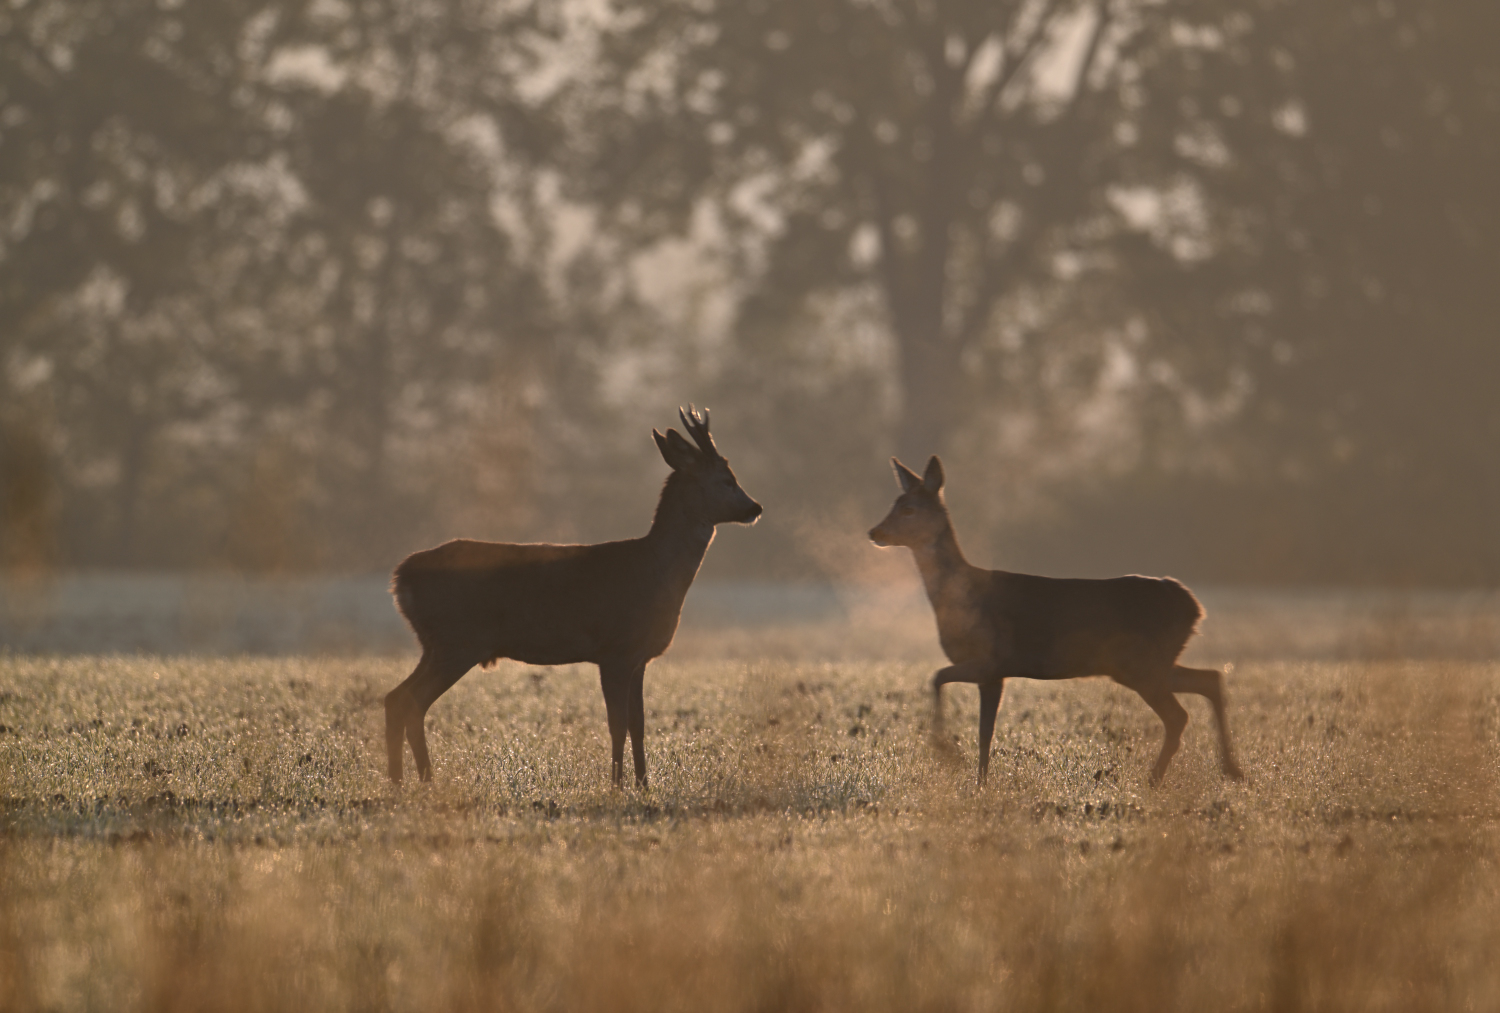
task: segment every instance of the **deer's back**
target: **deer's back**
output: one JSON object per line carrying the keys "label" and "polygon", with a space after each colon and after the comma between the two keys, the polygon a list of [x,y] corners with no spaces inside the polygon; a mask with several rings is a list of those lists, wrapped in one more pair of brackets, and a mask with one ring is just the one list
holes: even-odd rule
{"label": "deer's back", "polygon": [[1083,675],[1113,675],[1127,680],[1132,672],[1175,662],[1204,613],[1191,592],[1175,579],[1131,575],[1108,579],[1053,578],[1000,571],[981,571],[984,576],[975,582],[972,615],[987,635],[983,643],[1009,674],[1038,678],[1065,678]]}
{"label": "deer's back", "polygon": [[682,604],[658,601],[654,582],[644,579],[649,562],[638,540],[585,545],[518,544],[457,540],[409,556],[395,570],[392,587],[397,603],[425,650],[438,650],[475,665],[506,657],[534,664],[593,662],[629,655],[653,657],[669,646]]}

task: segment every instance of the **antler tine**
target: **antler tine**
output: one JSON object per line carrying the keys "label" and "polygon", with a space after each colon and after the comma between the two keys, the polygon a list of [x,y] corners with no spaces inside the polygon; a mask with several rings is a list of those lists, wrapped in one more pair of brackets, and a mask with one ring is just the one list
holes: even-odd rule
{"label": "antler tine", "polygon": [[706,407],[701,414],[690,404],[686,410],[679,407],[679,415],[688,434],[692,437],[704,454],[710,457],[715,457],[719,456],[709,433],[709,411]]}

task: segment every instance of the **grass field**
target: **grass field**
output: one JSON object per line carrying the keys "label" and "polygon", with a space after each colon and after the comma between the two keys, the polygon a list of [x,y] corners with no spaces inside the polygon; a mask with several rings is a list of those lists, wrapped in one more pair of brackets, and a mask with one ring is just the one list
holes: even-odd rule
{"label": "grass field", "polygon": [[437,782],[391,790],[383,776],[381,695],[408,671],[412,659],[250,659],[0,656],[0,1010],[1498,1010],[1500,993],[1500,662],[1380,656],[1242,662],[1229,679],[1231,718],[1247,781],[1227,784],[1218,774],[1207,706],[1186,698],[1193,720],[1164,788],[1145,784],[1161,726],[1134,695],[1102,680],[1009,685],[989,788],[974,787],[976,694],[970,686],[949,690],[949,749],[934,748],[925,682],[935,659],[893,652],[900,660],[797,661],[795,636],[756,658],[754,637],[737,639],[731,656],[688,644],[647,671],[649,793],[608,788],[608,737],[594,669],[505,666],[465,677],[428,718]]}

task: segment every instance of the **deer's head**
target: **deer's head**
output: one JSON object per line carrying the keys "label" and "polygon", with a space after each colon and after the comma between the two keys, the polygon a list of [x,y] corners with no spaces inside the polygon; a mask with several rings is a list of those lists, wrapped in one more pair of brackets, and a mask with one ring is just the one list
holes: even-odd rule
{"label": "deer's head", "polygon": [[887,516],[869,532],[870,539],[878,546],[914,546],[924,544],[936,538],[949,523],[941,492],[944,476],[941,460],[936,456],[931,456],[923,476],[919,476],[893,457],[892,463],[902,490]]}
{"label": "deer's head", "polygon": [[748,496],[740,486],[726,459],[719,454],[709,433],[709,413],[707,408],[700,414],[690,406],[687,410],[679,409],[679,417],[694,443],[690,443],[676,429],[669,429],[665,436],[653,428],[653,436],[663,458],[679,478],[681,493],[686,499],[692,512],[710,523],[755,523],[762,513],[761,505]]}

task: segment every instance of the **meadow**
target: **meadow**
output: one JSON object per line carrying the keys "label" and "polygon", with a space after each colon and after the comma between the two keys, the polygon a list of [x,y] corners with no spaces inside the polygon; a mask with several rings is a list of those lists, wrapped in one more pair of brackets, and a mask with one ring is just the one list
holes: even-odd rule
{"label": "meadow", "polygon": [[466,676],[428,717],[437,780],[393,789],[384,777],[381,696],[410,670],[411,656],[242,657],[0,654],[0,1010],[1500,1010],[1500,662],[1491,650],[1496,624],[1420,610],[1373,612],[1354,628],[1297,605],[1279,615],[1211,605],[1207,635],[1189,650],[1193,663],[1237,662],[1228,680],[1231,721],[1246,781],[1219,777],[1207,705],[1184,697],[1193,719],[1164,787],[1146,785],[1161,725],[1140,699],[1104,680],[1008,684],[988,788],[975,787],[975,690],[950,687],[945,738],[934,743],[926,679],[938,662],[927,618],[739,631],[685,634],[647,673],[649,792],[611,790],[603,703],[592,667],[533,669],[508,663]]}

